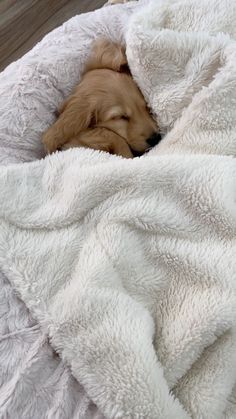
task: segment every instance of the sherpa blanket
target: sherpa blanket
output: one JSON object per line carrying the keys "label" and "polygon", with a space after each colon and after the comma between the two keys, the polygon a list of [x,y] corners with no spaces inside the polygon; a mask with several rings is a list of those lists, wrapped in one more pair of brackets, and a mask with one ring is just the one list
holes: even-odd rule
{"label": "sherpa blanket", "polygon": [[[41,141],[42,133],[53,120],[53,112],[70,92],[78,81],[92,41],[98,36],[104,36],[118,42],[123,41],[130,15],[146,1],[142,0],[122,5],[102,8],[93,12],[74,17],[50,33],[38,44],[22,58],[8,67],[4,72],[0,73],[0,166],[37,160],[45,155]],[[100,419],[104,417],[87,395],[82,385],[72,376],[69,366],[56,354],[49,343],[47,330],[42,330],[36,319],[32,315],[0,268],[0,418],[29,419]]]}
{"label": "sherpa blanket", "polygon": [[235,128],[236,120],[236,45],[235,41],[236,5],[226,0],[179,1],[161,3],[151,2],[150,6],[133,17],[127,36],[127,53],[132,72],[166,135],[161,145],[151,155],[129,160],[89,150],[71,150],[48,157],[44,160],[19,166],[6,167],[0,171],[1,206],[0,243],[0,263],[2,269],[50,337],[52,345],[70,366],[73,374],[107,418],[196,419],[235,418],[236,362],[236,321],[235,288],[236,264],[235,258],[236,206],[235,202],[236,150]]}

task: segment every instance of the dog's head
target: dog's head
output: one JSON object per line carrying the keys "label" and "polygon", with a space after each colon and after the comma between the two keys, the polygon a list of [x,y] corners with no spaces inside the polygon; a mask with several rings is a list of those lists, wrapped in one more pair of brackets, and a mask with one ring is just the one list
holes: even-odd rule
{"label": "dog's head", "polygon": [[74,92],[63,105],[59,112],[59,117],[55,124],[44,134],[43,141],[47,151],[52,152],[58,149],[82,146],[106,151],[126,157],[132,157],[137,154],[145,152],[150,146],[154,146],[160,139],[156,125],[148,110],[143,96],[129,73],[125,53],[122,47],[105,40],[101,40],[95,43],[90,59],[87,64],[80,83]]}

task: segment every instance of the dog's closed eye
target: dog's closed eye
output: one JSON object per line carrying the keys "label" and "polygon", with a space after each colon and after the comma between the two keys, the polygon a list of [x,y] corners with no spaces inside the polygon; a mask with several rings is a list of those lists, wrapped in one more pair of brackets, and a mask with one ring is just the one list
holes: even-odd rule
{"label": "dog's closed eye", "polygon": [[115,120],[120,120],[120,119],[125,121],[129,121],[130,117],[129,119],[129,116],[125,115],[118,115],[114,116],[111,118],[108,119]]}

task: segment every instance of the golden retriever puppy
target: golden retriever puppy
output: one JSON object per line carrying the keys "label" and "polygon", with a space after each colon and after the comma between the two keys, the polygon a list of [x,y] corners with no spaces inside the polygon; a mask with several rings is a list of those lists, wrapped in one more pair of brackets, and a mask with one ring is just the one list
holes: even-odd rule
{"label": "golden retriever puppy", "polygon": [[125,51],[121,46],[102,39],[95,43],[81,80],[74,92],[65,102],[59,111],[59,116],[57,120],[47,131],[43,137],[44,146],[49,153],[72,147],[86,147],[101,150],[128,158],[144,153],[147,149],[157,144],[160,139],[157,127],[148,110],[143,96],[132,78],[128,69]]}

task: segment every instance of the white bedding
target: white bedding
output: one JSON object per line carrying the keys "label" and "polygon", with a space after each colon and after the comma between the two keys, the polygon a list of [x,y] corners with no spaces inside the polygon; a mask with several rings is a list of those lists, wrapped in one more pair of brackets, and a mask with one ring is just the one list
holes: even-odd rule
{"label": "white bedding", "polygon": [[[44,156],[41,140],[41,134],[54,117],[53,113],[57,106],[70,91],[79,79],[80,72],[89,50],[89,44],[100,33],[117,40],[122,39],[125,26],[133,9],[138,4],[128,4],[124,6],[107,7],[98,11],[75,17],[48,35],[32,50],[17,62],[10,65],[0,76],[0,165],[33,161]],[[69,369],[53,351],[49,344],[47,335],[43,332],[22,301],[18,298],[14,289],[0,269],[0,418],[29,419],[57,419],[99,419],[103,417],[87,396],[81,385],[73,378]]]}
{"label": "white bedding", "polygon": [[[227,0],[201,0],[197,2],[188,0],[156,1],[134,15],[126,32],[125,22],[134,5],[127,8],[112,9],[112,17],[117,10],[119,17],[112,26],[112,39],[125,33],[129,63],[134,76],[166,135],[160,146],[144,157],[128,160],[89,150],[70,150],[27,165],[8,166],[0,170],[0,188],[2,196],[0,234],[0,267],[50,337],[53,346],[70,367],[74,376],[86,390],[88,395],[107,418],[190,419],[232,419],[236,417],[235,402],[236,367],[236,309],[235,300],[236,165],[235,161],[236,147],[236,55],[235,40],[236,6]],[[36,139],[40,137],[40,130],[52,121],[54,108],[79,78],[75,71],[79,53],[83,63],[85,52],[77,51],[72,30],[61,37],[64,46],[70,45],[70,49],[60,49],[58,65],[40,64],[32,83],[33,93],[29,100],[27,81],[24,85],[24,105],[19,130],[29,101],[31,114],[35,110]],[[47,417],[69,417],[70,395],[73,399],[76,385],[63,365],[57,360],[66,380],[71,380],[67,402],[61,404],[63,397],[56,395],[57,412],[50,410]],[[45,83],[38,100],[38,83]],[[65,388],[60,381],[58,388],[59,393]],[[39,54],[55,50],[48,48]],[[77,412],[74,417],[83,417]]]}

